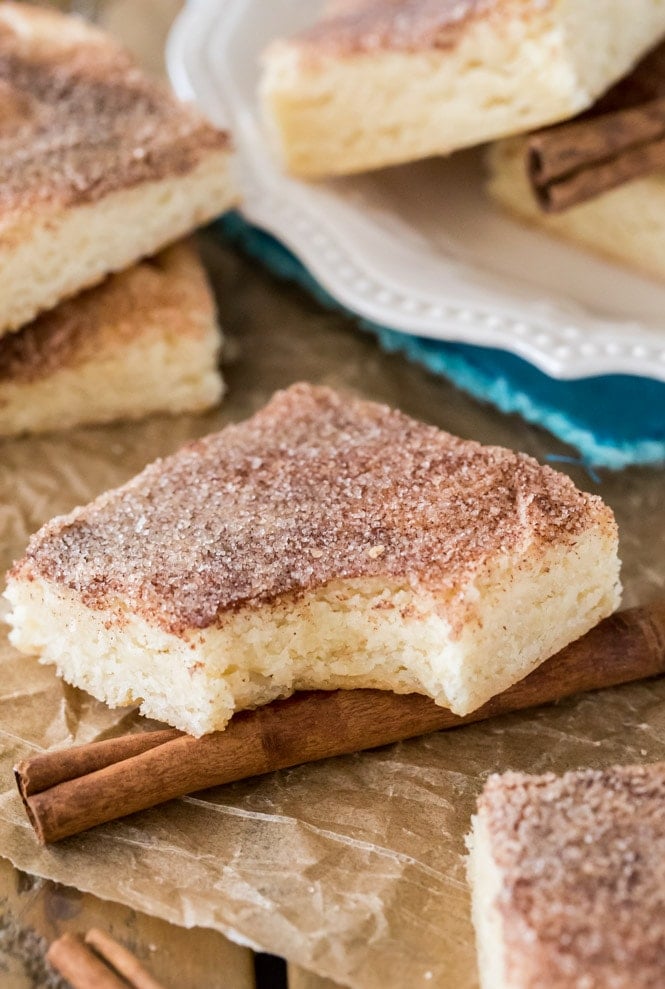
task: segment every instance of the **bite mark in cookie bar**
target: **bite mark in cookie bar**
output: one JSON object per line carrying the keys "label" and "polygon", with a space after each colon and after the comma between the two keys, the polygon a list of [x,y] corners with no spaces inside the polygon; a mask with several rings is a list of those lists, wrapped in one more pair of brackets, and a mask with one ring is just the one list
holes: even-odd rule
{"label": "bite mark in cookie bar", "polygon": [[479,801],[470,843],[469,875],[473,888],[473,906],[482,989],[568,989],[572,986],[588,989],[655,989],[662,984],[665,952],[665,763],[652,765],[569,772],[562,777],[513,773],[491,777]]}
{"label": "bite mark in cookie bar", "polygon": [[579,492],[568,478],[508,450],[464,441],[388,408],[305,384],[280,393],[250,420],[190,444],[171,458],[157,462],[124,487],[43,527],[10,575],[8,595],[14,604],[12,642],[57,664],[65,678],[114,704],[140,702],[144,711],[197,734],[223,727],[235,708],[251,707],[305,688],[370,687],[423,693],[460,714],[474,710],[615,609],[618,599],[617,535],[612,512],[597,498]]}

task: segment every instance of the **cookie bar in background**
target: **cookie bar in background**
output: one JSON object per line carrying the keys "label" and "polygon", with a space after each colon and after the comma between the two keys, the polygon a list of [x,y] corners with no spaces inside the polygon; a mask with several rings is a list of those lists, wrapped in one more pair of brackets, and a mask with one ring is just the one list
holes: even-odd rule
{"label": "cookie bar in background", "polygon": [[227,209],[237,198],[230,170],[231,150],[228,135],[212,127],[192,108],[179,103],[162,84],[147,78],[115,40],[81,20],[26,4],[9,2],[0,4],[0,333],[16,330],[54,305],[169,244]]}
{"label": "cookie bar in background", "polygon": [[559,778],[551,774],[532,776],[513,772],[491,777],[481,795],[471,837],[469,867],[482,989],[654,989],[662,984],[665,963],[665,763],[650,765],[570,772]]}
{"label": "cookie bar in background", "polygon": [[665,278],[665,44],[660,44],[639,63],[635,70],[610,89],[586,115],[547,129],[497,142],[487,150],[488,194],[500,205],[519,218],[583,247],[661,279]]}
{"label": "cookie bar in background", "polygon": [[194,243],[180,242],[151,259],[144,260],[41,316],[20,331],[0,337],[0,436],[58,430],[82,424],[95,424],[121,419],[134,419],[158,412],[198,412],[218,403],[224,390],[218,365],[221,339],[212,294]]}
{"label": "cookie bar in background", "polygon": [[665,7],[657,0],[634,0],[629,4],[606,0],[559,0],[552,2],[520,0],[336,0],[317,24],[292,38],[274,41],[265,52],[261,90],[267,123],[287,169],[299,176],[315,177],[356,172],[441,154],[567,119],[590,106],[610,85],[626,73],[665,33]]}

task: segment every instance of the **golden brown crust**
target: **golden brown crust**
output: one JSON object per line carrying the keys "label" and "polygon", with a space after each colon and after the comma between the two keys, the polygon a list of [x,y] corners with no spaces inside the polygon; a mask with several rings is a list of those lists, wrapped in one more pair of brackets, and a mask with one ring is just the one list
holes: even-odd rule
{"label": "golden brown crust", "polygon": [[505,19],[507,6],[518,8],[525,17],[543,8],[543,3],[535,0],[498,0],[333,0],[329,7],[329,16],[297,35],[294,41],[309,55],[317,54],[339,56],[380,51],[419,51],[431,49],[445,49],[455,46],[471,21],[481,17]]}
{"label": "golden brown crust", "polygon": [[303,384],[276,394],[270,403],[250,420],[188,445],[174,456],[151,465],[129,484],[64,518],[51,521],[34,538],[12,575],[29,580],[38,575],[76,590],[91,608],[113,607],[118,600],[146,619],[179,634],[223,620],[224,611],[298,594],[334,581],[366,577],[400,581],[454,595],[501,556],[512,554],[515,568],[551,543],[573,546],[580,533],[597,524],[616,530],[612,514],[598,498],[579,493],[570,480],[524,455],[459,439],[383,406]]}
{"label": "golden brown crust", "polygon": [[193,244],[183,242],[164,251],[152,259],[144,260],[124,272],[110,276],[104,283],[60,304],[56,309],[43,314],[20,331],[0,337],[0,383],[28,383],[47,377],[65,368],[73,368],[123,347],[128,343],[151,334],[163,337],[165,333],[199,337],[207,333],[215,317],[214,302],[202,267]]}
{"label": "golden brown crust", "polygon": [[0,137],[0,240],[9,234],[13,222],[27,215],[41,216],[51,210],[95,202],[110,193],[146,182],[189,173],[209,151],[228,147],[228,137],[205,122],[199,114],[177,102],[165,88],[144,76],[126,53],[109,38],[73,18],[21,4],[3,3],[0,9],[0,94],[2,103]]}
{"label": "golden brown crust", "polygon": [[497,906],[502,916],[505,950],[506,984],[521,989],[569,989],[573,986],[591,989],[661,989],[665,968],[665,762],[655,765],[571,772],[560,778],[550,774],[534,777],[512,772],[490,778],[479,802],[479,813],[488,830],[492,857],[502,879]]}

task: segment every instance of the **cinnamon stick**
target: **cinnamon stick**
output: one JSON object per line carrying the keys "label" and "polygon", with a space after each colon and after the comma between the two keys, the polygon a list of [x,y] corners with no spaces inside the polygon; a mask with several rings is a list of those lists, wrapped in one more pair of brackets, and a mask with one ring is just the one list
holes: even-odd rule
{"label": "cinnamon stick", "polygon": [[398,695],[379,690],[311,691],[235,716],[225,730],[197,739],[177,731],[155,732],[153,747],[143,747],[153,736],[140,736],[142,751],[134,752],[136,735],[33,757],[15,768],[17,782],[30,820],[41,843],[49,843],[192,792],[303,763],[369,749],[439,730],[452,728],[509,712],[549,703],[576,693],[593,690],[665,673],[665,600],[614,614],[554,656],[523,680],[468,716],[459,718],[421,695]]}
{"label": "cinnamon stick", "polygon": [[161,984],[157,982],[138,960],[135,955],[105,932],[96,928],[91,928],[84,937],[85,943],[134,989],[162,989]]}
{"label": "cinnamon stick", "polygon": [[162,989],[161,985],[151,976],[134,955],[108,935],[93,928],[85,937],[85,943],[78,937],[69,933],[63,935],[51,945],[46,955],[47,961],[76,989]]}
{"label": "cinnamon stick", "polygon": [[659,97],[642,104],[596,115],[592,113],[572,123],[565,123],[530,135],[527,141],[527,171],[532,188],[542,210],[552,213],[563,211],[635,179],[651,174],[665,166],[665,98]]}

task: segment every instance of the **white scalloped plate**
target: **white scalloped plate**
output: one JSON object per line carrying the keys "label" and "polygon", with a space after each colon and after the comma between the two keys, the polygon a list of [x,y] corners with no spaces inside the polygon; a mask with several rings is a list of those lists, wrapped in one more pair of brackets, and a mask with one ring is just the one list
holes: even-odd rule
{"label": "white scalloped plate", "polygon": [[554,377],[575,378],[611,373],[628,373],[665,380],[665,287],[506,219],[483,198],[480,154],[472,152],[314,185],[289,178],[281,172],[264,139],[256,99],[260,52],[272,37],[291,33],[315,17],[322,0],[189,0],[170,35],[167,56],[171,80],[180,97],[194,100],[215,123],[231,128],[237,145],[246,218],[286,244],[340,303],[373,322],[419,336],[498,347],[522,356]]}

